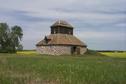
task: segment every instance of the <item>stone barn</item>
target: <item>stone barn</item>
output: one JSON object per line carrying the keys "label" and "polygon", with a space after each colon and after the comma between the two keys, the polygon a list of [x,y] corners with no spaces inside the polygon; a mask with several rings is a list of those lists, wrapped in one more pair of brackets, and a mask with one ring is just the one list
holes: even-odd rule
{"label": "stone barn", "polygon": [[61,55],[68,54],[66,55],[79,54],[83,54],[87,51],[87,47],[86,44],[81,41],[76,37],[73,34],[73,28],[70,24],[65,21],[61,20],[59,20],[55,22],[51,27],[51,34],[44,37],[45,38],[36,44],[37,49],[37,53],[38,52],[41,54],[57,55]]}

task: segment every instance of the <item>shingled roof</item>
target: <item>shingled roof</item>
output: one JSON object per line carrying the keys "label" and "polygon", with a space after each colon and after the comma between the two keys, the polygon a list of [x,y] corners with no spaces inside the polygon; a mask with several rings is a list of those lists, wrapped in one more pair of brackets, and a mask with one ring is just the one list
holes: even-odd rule
{"label": "shingled roof", "polygon": [[51,34],[47,36],[46,35],[47,42],[44,40],[46,39],[44,39],[37,44],[36,46],[49,45],[73,45],[82,46],[86,46],[86,44],[82,42],[74,36],[73,35],[69,35],[65,34],[66,35],[62,34]]}
{"label": "shingled roof", "polygon": [[62,26],[62,27],[73,28],[72,25],[63,20],[59,20],[55,22],[51,27]]}

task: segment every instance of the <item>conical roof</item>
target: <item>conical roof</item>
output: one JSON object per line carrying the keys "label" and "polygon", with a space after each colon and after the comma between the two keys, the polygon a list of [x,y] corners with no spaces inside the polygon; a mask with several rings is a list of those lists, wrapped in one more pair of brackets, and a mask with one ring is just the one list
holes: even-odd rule
{"label": "conical roof", "polygon": [[60,26],[69,28],[73,28],[72,25],[67,22],[63,20],[58,20],[50,27],[56,27]]}
{"label": "conical roof", "polygon": [[76,37],[72,35],[62,34],[52,34],[47,36],[48,43],[46,43],[45,39],[44,39],[37,43],[37,46],[48,45],[73,45],[82,46],[86,46],[86,44],[81,41]]}

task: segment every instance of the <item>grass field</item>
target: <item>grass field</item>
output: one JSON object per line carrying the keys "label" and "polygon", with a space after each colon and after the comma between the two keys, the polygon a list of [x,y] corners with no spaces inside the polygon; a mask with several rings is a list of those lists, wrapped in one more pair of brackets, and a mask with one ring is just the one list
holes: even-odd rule
{"label": "grass field", "polygon": [[[95,55],[94,53],[94,55],[74,56],[54,56],[40,55],[33,51],[22,51],[24,52],[19,52],[16,54],[0,54],[0,84],[126,84],[126,53],[102,53],[103,54],[108,56]],[[116,55],[118,56],[113,56]]]}

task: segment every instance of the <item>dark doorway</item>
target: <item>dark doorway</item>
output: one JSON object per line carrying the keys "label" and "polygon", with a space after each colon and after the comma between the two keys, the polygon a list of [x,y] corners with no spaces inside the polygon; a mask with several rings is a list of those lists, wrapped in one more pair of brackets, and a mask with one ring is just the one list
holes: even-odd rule
{"label": "dark doorway", "polygon": [[75,54],[76,50],[76,46],[72,46],[71,49],[71,54]]}
{"label": "dark doorway", "polygon": [[72,46],[71,49],[71,54],[80,54],[80,48],[76,46]]}

